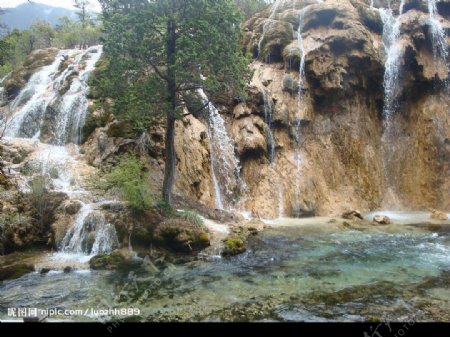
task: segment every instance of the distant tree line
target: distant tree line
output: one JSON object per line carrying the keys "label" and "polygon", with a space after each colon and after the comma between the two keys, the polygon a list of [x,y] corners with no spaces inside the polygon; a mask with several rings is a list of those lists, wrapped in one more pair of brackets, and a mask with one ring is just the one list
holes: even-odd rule
{"label": "distant tree line", "polygon": [[274,2],[274,0],[234,0],[237,6],[243,13],[246,19],[250,18],[252,15],[264,9],[265,8],[270,4]]}
{"label": "distant tree line", "polygon": [[[27,56],[35,50],[45,48],[54,47],[63,49],[84,48],[93,45],[99,44],[102,28],[101,24],[88,12],[89,0],[76,0],[74,5],[78,10],[77,12],[78,20],[73,20],[67,17],[60,17],[58,23],[54,28],[49,22],[42,20],[38,20],[33,23],[28,30],[20,31],[16,29],[5,34],[0,40],[0,78],[22,63]],[[7,31],[6,25],[2,24],[1,15],[5,11],[0,7],[0,28],[3,32]]]}

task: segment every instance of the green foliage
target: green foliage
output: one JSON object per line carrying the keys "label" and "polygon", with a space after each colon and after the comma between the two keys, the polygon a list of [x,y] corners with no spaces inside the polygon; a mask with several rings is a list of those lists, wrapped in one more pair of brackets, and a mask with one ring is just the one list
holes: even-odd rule
{"label": "green foliage", "polygon": [[174,216],[176,215],[176,211],[170,204],[163,200],[159,200],[155,206],[155,208],[159,210],[160,212],[166,216],[174,215]]}
{"label": "green foliage", "polygon": [[126,158],[122,158],[116,166],[109,173],[105,174],[103,178],[106,183],[105,187],[108,191],[114,189],[118,191],[122,198],[127,201],[132,208],[136,211],[142,211],[151,208],[153,204],[153,199],[151,190],[149,184],[148,172],[145,171],[144,163],[135,157],[131,156]]}
{"label": "green foliage", "polygon": [[204,228],[204,221],[201,217],[196,211],[187,209],[186,210],[182,210],[182,211],[177,213],[177,217],[178,217],[185,220],[191,224],[196,226],[197,228],[202,229]]}
{"label": "green foliage", "polygon": [[227,256],[231,256],[240,254],[246,251],[245,243],[244,242],[241,238],[233,237],[228,237],[224,242],[224,250],[221,255]]}
{"label": "green foliage", "polygon": [[29,182],[28,185],[31,191],[33,198],[34,199],[38,200],[43,198],[43,197],[47,191],[47,189],[49,182],[47,177],[43,175],[36,175],[38,176],[34,176]]}
{"label": "green foliage", "polygon": [[169,169],[165,171],[163,190],[163,198],[170,203],[174,171],[174,132],[169,130],[174,129],[175,119],[182,117],[185,99],[192,91],[202,88],[212,97],[219,93],[229,96],[239,95],[250,79],[248,60],[242,53],[239,45],[240,25],[243,16],[232,0],[164,0],[154,1],[100,0],[103,9],[104,29],[105,35],[103,43],[105,52],[108,56],[110,75],[103,84],[109,88],[109,97],[116,97],[114,110],[117,117],[132,124],[134,129],[145,129],[155,116],[162,113],[167,117],[168,129],[166,143],[166,151],[171,155],[166,158],[166,164]]}

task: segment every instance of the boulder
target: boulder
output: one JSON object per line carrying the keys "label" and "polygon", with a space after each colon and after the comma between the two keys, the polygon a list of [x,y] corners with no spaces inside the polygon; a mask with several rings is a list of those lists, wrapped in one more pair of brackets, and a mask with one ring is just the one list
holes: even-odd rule
{"label": "boulder", "polygon": [[391,223],[391,221],[389,217],[381,215],[377,215],[373,218],[373,222],[382,225],[387,225]]}
{"label": "boulder", "polygon": [[345,212],[342,216],[342,218],[349,220],[364,220],[364,218],[360,211],[356,210],[352,211]]}
{"label": "boulder", "polygon": [[0,281],[15,279],[17,279],[21,277],[26,274],[30,273],[34,271],[34,266],[26,264],[19,264],[17,265],[11,266],[3,268],[0,268]]}
{"label": "boulder", "polygon": [[210,244],[210,240],[208,235],[204,229],[191,223],[188,221],[181,219],[169,219],[158,225],[154,232],[154,239],[156,243],[175,252],[184,253],[189,253],[201,250],[209,246]]}
{"label": "boulder", "polygon": [[78,213],[82,206],[82,204],[80,201],[76,200],[68,200],[62,204],[64,205],[62,206],[65,212],[66,213],[70,215],[74,215]]}
{"label": "boulder", "polygon": [[90,268],[96,270],[114,270],[119,268],[125,261],[125,257],[118,253],[114,252],[110,254],[99,254],[93,257],[89,262]]}

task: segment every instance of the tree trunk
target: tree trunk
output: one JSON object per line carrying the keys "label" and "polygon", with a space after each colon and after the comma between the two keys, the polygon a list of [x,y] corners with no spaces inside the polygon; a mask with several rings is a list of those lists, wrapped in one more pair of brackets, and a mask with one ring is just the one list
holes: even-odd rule
{"label": "tree trunk", "polygon": [[165,142],[165,172],[163,188],[163,200],[169,204],[172,204],[172,191],[174,182],[175,170],[176,166],[175,149],[175,145],[174,141],[175,135],[175,119],[168,117],[167,120],[167,126]]}
{"label": "tree trunk", "polygon": [[167,114],[167,126],[165,142],[165,153],[166,157],[165,168],[165,173],[163,187],[163,200],[170,205],[172,204],[172,193],[174,181],[176,164],[174,138],[175,140],[175,127],[177,102],[176,91],[176,76],[175,72],[176,56],[176,25],[173,20],[169,20],[167,26],[167,54],[168,74],[167,78],[168,100],[170,104],[170,109]]}

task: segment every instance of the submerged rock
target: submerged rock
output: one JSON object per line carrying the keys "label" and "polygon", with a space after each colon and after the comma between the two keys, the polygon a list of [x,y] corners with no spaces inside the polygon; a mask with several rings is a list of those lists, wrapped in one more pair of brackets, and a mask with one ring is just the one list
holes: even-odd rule
{"label": "submerged rock", "polygon": [[89,262],[90,268],[96,270],[112,270],[117,269],[126,261],[125,257],[118,253],[114,252],[110,254],[99,254],[93,257]]}
{"label": "submerged rock", "polygon": [[26,274],[30,273],[34,271],[34,266],[27,264],[19,264],[17,265],[11,266],[3,268],[0,268],[0,281],[15,279],[17,279],[21,277]]}
{"label": "submerged rock", "polygon": [[391,219],[387,216],[380,215],[376,215],[373,219],[373,223],[374,222],[381,225],[387,225],[391,223]]}

